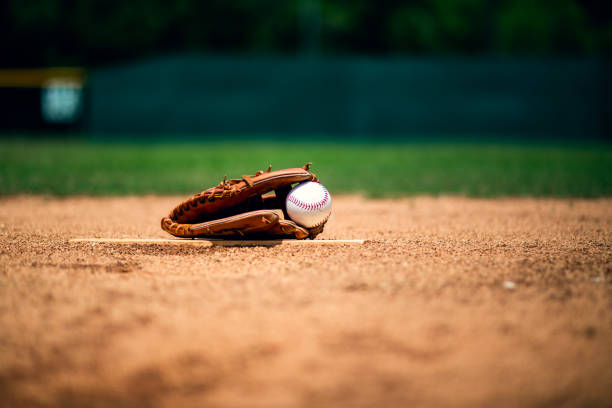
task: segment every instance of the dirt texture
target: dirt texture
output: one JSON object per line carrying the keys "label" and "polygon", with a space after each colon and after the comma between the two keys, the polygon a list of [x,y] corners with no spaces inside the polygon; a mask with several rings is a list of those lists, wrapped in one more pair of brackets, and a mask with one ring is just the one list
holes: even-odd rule
{"label": "dirt texture", "polygon": [[213,248],[156,244],[99,244],[67,242],[71,237],[168,238],[159,226],[160,218],[185,197],[70,198],[8,197],[0,199],[0,407],[126,407],[402,407],[587,407],[612,406],[612,199],[589,200],[432,198],[424,197],[389,200],[369,200],[356,196],[335,197],[333,214],[321,239],[365,238],[365,245]]}

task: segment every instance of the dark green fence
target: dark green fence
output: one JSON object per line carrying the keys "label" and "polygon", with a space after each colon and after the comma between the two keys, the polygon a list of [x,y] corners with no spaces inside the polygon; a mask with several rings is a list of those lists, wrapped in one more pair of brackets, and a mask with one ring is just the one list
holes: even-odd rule
{"label": "dark green fence", "polygon": [[544,60],[479,58],[471,59],[377,59],[355,58],[327,59],[182,55],[155,59],[96,70],[90,73],[87,129],[95,133],[114,132],[120,134],[149,133],[196,134],[217,133],[248,133],[285,134],[324,133],[350,136],[361,135],[496,134],[549,135],[574,138],[589,137],[608,137],[610,133],[611,100],[610,64],[600,60]]}

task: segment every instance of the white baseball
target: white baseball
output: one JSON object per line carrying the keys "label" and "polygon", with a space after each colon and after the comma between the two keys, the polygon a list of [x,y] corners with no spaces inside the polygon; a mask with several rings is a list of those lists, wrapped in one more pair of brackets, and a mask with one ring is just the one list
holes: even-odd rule
{"label": "white baseball", "polygon": [[299,184],[290,191],[286,200],[286,207],[289,217],[295,222],[303,227],[310,228],[318,226],[325,222],[331,214],[332,202],[330,194],[324,186],[317,182],[308,181]]}

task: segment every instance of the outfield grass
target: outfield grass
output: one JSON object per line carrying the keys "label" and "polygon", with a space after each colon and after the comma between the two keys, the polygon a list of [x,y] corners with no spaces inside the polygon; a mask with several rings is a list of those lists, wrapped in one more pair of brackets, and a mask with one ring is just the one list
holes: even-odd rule
{"label": "outfield grass", "polygon": [[584,147],[464,144],[414,144],[260,143],[142,144],[114,144],[73,141],[0,140],[0,194],[5,195],[25,193],[62,195],[81,194],[187,194],[217,184],[225,174],[233,178],[272,165],[276,169],[299,166],[309,161],[313,162],[312,170],[333,193],[359,192],[374,196],[389,196],[423,194],[457,194],[473,196],[545,196],[590,197],[612,196],[612,147],[604,145]]}

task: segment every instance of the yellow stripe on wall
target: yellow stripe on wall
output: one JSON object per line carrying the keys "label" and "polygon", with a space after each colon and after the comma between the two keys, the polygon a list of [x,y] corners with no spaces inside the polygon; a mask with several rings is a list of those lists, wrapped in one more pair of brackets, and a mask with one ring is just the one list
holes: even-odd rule
{"label": "yellow stripe on wall", "polygon": [[84,84],[86,77],[85,70],[81,68],[65,67],[56,67],[54,68],[30,69],[16,69],[0,70],[0,87],[27,88],[36,88],[44,86],[49,80],[58,79]]}

